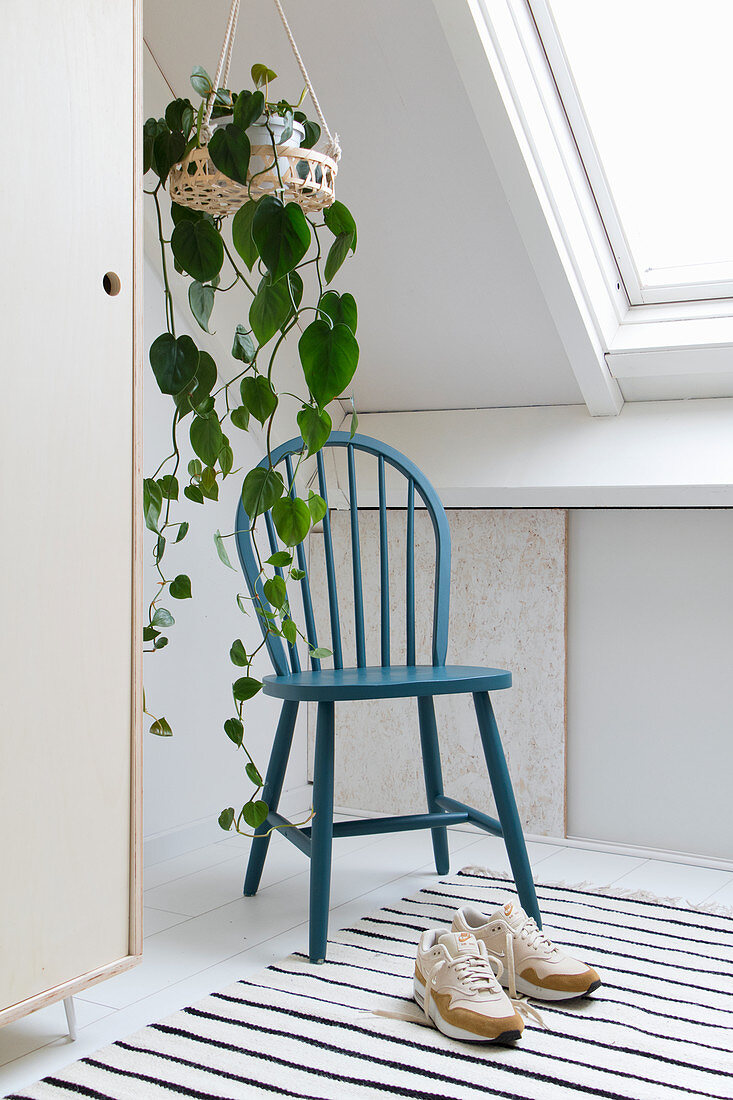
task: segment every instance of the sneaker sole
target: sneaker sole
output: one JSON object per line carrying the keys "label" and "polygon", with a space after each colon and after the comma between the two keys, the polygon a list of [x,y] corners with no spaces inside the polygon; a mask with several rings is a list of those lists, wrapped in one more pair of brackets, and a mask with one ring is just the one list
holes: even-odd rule
{"label": "sneaker sole", "polygon": [[[535,985],[517,976],[516,983],[517,991],[536,1000],[541,1000],[551,1002],[557,1001],[576,1000],[587,996],[599,988],[602,984],[601,980],[592,983],[587,990],[580,992],[553,990]],[[502,985],[507,988],[502,981]]]}
{"label": "sneaker sole", "polygon": [[[430,1017],[438,1030],[451,1038],[469,1042],[506,1044],[513,1043],[520,1039],[522,1032],[516,1029],[508,1030],[495,1037],[483,1037],[451,1024],[443,1018],[434,1002],[431,1001],[429,1012]],[[425,986],[415,978],[413,988],[413,998],[424,1012]]]}

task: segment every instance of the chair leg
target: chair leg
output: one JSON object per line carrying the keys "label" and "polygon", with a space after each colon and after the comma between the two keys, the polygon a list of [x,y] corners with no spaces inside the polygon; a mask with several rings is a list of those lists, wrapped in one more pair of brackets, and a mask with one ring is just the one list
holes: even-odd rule
{"label": "chair leg", "polygon": [[[422,756],[428,807],[430,812],[440,811],[441,807],[437,804],[436,799],[444,794],[439,746],[433,700],[432,696],[423,696],[417,698]],[[446,826],[431,829],[436,871],[442,876],[450,871],[450,858]]]}
{"label": "chair leg", "polygon": [[[274,740],[262,793],[262,798],[267,804],[270,810],[277,810],[289,756],[298,709],[298,703],[286,700],[283,704]],[[243,890],[245,896],[254,896],[258,889],[271,837],[271,828],[266,821],[255,830],[250,850]]]}
{"label": "chair leg", "polygon": [[507,851],[521,905],[541,928],[541,919],[534,884],[512,786],[489,693],[473,693],[473,697],[481,739]]}
{"label": "chair leg", "polygon": [[322,702],[318,704],[317,716],[314,773],[313,802],[314,814],[311,835],[309,954],[311,963],[319,963],[325,961],[327,945],[333,828],[334,754],[334,702]]}

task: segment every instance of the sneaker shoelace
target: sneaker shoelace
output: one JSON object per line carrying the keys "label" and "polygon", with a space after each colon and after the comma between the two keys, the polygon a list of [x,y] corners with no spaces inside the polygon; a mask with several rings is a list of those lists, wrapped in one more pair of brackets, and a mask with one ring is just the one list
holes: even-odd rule
{"label": "sneaker shoelace", "polygon": [[[505,957],[507,961],[507,971],[509,986],[509,999],[517,1011],[527,1019],[532,1018],[546,1030],[547,1026],[542,1016],[529,1001],[526,995],[518,993],[516,986],[516,974],[514,954],[514,943],[515,933],[508,927],[505,936]],[[546,946],[554,952],[558,950],[539,928],[533,918],[527,918],[516,934],[519,938],[527,941],[530,947]]]}
{"label": "sneaker shoelace", "polygon": [[497,983],[504,969],[501,960],[494,956],[485,955],[460,956],[452,960],[443,960],[432,970],[426,982],[424,1001],[422,1013],[418,1007],[416,1014],[380,1009],[375,1009],[365,1014],[413,1023],[432,1028],[436,1026],[430,1014],[429,1010],[432,999],[432,976],[437,968],[448,966],[455,970],[456,974],[472,991],[480,992],[487,991],[498,992],[502,989]]}

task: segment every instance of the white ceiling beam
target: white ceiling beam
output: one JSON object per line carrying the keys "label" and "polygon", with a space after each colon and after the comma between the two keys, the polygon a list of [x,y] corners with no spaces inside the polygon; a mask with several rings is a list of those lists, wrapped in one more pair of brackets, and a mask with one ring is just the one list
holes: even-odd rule
{"label": "white ceiling beam", "polygon": [[[600,271],[598,250],[578,217],[572,229],[579,235],[569,248],[567,221],[559,217],[557,196],[548,188],[547,168],[561,168],[562,159],[549,126],[546,134],[539,134],[542,122],[548,125],[540,99],[536,125],[528,125],[526,98],[522,102],[515,79],[516,71],[508,72],[507,47],[515,51],[517,66],[521,67],[525,48],[517,35],[510,0],[432,0],[460,72],[481,132],[489,149],[517,225],[589,412],[594,416],[616,416],[623,405],[623,396],[604,359],[610,337],[618,325],[621,302],[609,296],[607,274]],[[565,180],[566,206],[578,201],[570,180]],[[532,96],[533,78],[529,69],[525,70],[523,95]],[[459,161],[470,171],[470,149]],[[545,154],[537,142],[546,138]],[[497,35],[503,35],[500,50]]]}

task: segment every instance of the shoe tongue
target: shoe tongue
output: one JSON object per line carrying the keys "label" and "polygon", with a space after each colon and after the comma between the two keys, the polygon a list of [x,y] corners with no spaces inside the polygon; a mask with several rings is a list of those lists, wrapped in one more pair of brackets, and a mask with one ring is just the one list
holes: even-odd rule
{"label": "shoe tongue", "polygon": [[517,929],[520,928],[526,919],[526,915],[522,908],[512,899],[506,899],[502,907],[495,912],[491,919],[502,919],[512,927]]}
{"label": "shoe tongue", "polygon": [[457,958],[461,956],[476,956],[480,954],[478,944],[473,934],[469,932],[448,932],[441,934],[437,942],[444,946],[452,958]]}

